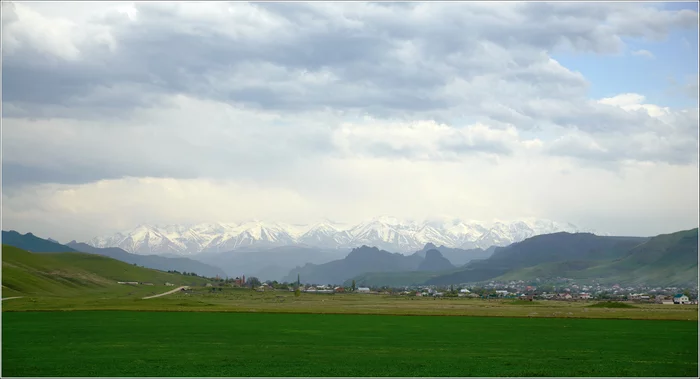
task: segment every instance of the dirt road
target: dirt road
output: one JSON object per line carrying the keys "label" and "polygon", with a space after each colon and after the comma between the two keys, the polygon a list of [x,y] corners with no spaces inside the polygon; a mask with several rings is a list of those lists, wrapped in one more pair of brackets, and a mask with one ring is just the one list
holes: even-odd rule
{"label": "dirt road", "polygon": [[168,295],[174,293],[175,293],[183,289],[187,289],[190,287],[186,286],[181,286],[170,291],[163,293],[146,297],[141,298],[144,299],[148,299],[155,298]]}
{"label": "dirt road", "polygon": [[13,297],[3,298],[1,299],[2,301],[14,299],[22,298],[22,296],[17,296],[19,297]]}

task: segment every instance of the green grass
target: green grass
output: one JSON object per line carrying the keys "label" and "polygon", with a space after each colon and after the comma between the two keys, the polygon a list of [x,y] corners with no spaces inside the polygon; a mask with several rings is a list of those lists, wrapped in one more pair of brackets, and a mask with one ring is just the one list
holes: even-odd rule
{"label": "green grass", "polygon": [[[143,300],[139,297],[165,292],[173,287],[151,288],[140,286],[128,286],[130,291],[117,294],[112,292],[91,293],[72,297],[29,296],[3,303],[3,312],[101,310],[216,312],[297,313],[406,315],[521,317],[540,318],[589,318],[698,321],[698,307],[694,305],[637,304],[631,308],[589,308],[593,302],[529,301],[503,299],[489,300],[458,298],[420,298],[403,296],[342,294],[331,295],[302,293],[297,299],[291,291],[258,292],[247,289],[226,288],[221,292],[212,293],[207,288],[194,288],[190,294],[178,293],[158,298]],[[148,294],[136,291],[153,291]],[[122,289],[126,286],[108,290]]]}
{"label": "green grass", "polygon": [[600,302],[587,306],[590,308],[611,308],[615,309],[634,308],[638,308],[635,306],[630,304],[618,302]]}
{"label": "green grass", "polygon": [[618,283],[628,285],[637,285],[642,284],[664,286],[690,286],[698,282],[698,228],[695,229],[657,236],[631,249],[624,255],[616,259],[604,261],[595,260],[585,261],[565,261],[549,262],[510,271],[495,279],[500,280],[524,280],[538,278],[545,278],[564,277],[582,280],[590,280],[594,279],[603,283]]}
{"label": "green grass", "polygon": [[695,376],[697,372],[697,322],[665,321],[483,318],[471,317],[429,317],[163,312],[30,312],[24,313],[3,313],[2,376],[372,376]]}
{"label": "green grass", "polygon": [[[112,292],[116,294],[133,292],[133,289],[125,288],[130,286],[119,285],[116,281],[127,281],[150,282],[161,287],[167,282],[180,285],[204,285],[208,280],[201,278],[168,273],[132,265],[103,256],[80,253],[59,253],[43,254],[31,253],[11,246],[2,245],[2,297],[37,295],[70,297],[93,293],[108,293]],[[141,292],[149,290],[138,290]]]}

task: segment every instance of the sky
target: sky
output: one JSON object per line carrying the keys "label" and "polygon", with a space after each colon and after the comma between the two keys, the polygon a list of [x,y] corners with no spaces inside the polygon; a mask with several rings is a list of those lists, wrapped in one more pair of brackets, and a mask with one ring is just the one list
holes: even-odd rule
{"label": "sky", "polygon": [[653,235],[698,227],[698,3],[539,3],[535,2],[443,3],[152,3],[144,2],[44,3],[2,2],[2,228],[64,240],[84,240],[144,224],[188,224],[204,222],[240,222],[253,219],[291,223],[310,223],[326,218],[350,224],[380,215],[417,219],[441,216],[488,222],[533,217],[573,223],[581,227],[618,235]]}

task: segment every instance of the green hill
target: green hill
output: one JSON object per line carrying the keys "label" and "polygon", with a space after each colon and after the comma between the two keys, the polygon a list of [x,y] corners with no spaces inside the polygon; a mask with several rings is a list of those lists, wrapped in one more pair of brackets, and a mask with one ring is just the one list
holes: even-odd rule
{"label": "green hill", "polygon": [[439,285],[485,281],[506,275],[513,271],[519,270],[545,264],[542,270],[553,272],[559,270],[554,263],[567,261],[590,262],[598,262],[607,261],[623,257],[633,248],[649,240],[649,238],[633,237],[617,237],[599,236],[588,233],[570,233],[563,232],[536,236],[503,248],[499,248],[487,259],[470,262],[460,271],[430,279],[427,283]]}
{"label": "green hill", "polygon": [[82,243],[78,243],[73,241],[65,245],[76,251],[86,253],[106,256],[124,262],[163,271],[193,272],[206,277],[225,277],[226,273],[221,269],[189,258],[181,257],[164,257],[156,255],[149,255],[131,254],[119,248],[98,248]]}
{"label": "green hill", "polygon": [[681,285],[696,284],[698,279],[698,228],[675,233],[656,236],[630,249],[621,257],[613,260],[599,261],[567,261],[546,263],[510,271],[496,279],[504,280],[562,277],[577,279],[595,279],[604,283],[663,285]]}
{"label": "green hill", "polygon": [[3,296],[22,294],[37,295],[73,296],[93,290],[106,289],[110,287],[121,286],[117,281],[127,281],[147,282],[162,286],[167,282],[179,285],[203,285],[210,281],[203,278],[170,273],[136,266],[103,256],[81,253],[38,254],[2,244],[2,276]]}
{"label": "green hill", "polygon": [[318,265],[308,264],[302,267],[298,267],[291,271],[282,281],[294,282],[299,274],[303,283],[330,284],[341,284],[358,275],[368,272],[405,272],[417,270],[424,258],[416,255],[407,256],[399,253],[392,253],[373,247],[364,246],[353,249],[345,258]]}
{"label": "green hill", "polygon": [[13,246],[30,252],[48,253],[55,252],[61,253],[64,252],[76,252],[76,250],[64,245],[51,241],[37,237],[30,233],[23,235],[13,230],[11,231],[2,231],[2,244]]}

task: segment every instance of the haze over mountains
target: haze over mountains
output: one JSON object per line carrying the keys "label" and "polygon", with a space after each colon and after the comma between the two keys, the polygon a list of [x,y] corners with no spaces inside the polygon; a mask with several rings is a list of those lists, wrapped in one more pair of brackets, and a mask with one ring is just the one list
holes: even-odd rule
{"label": "haze over mountains", "polygon": [[365,245],[393,252],[409,253],[423,248],[428,242],[450,248],[470,249],[477,248],[487,249],[492,246],[505,246],[536,235],[566,231],[574,233],[587,231],[569,223],[530,219],[511,222],[496,222],[490,225],[484,223],[455,220],[429,221],[424,222],[406,221],[391,217],[381,216],[356,225],[346,226],[329,220],[313,225],[295,225],[258,221],[245,222],[240,224],[228,223],[213,223],[188,226],[180,225],[159,226],[151,225],[139,225],[135,229],[110,236],[93,238],[85,243],[95,247],[118,247],[128,252],[137,254],[190,255],[205,253],[225,252],[245,248],[268,248],[293,245],[299,245],[324,249],[350,249]]}
{"label": "haze over mountains", "polygon": [[139,255],[129,253],[119,248],[96,248],[83,243],[72,241],[65,245],[58,243],[54,240],[41,238],[29,233],[23,235],[15,231],[2,231],[2,244],[15,247],[26,251],[43,254],[48,253],[73,253],[78,252],[109,257],[127,263],[153,269],[165,271],[192,272],[205,277],[226,276],[225,272],[215,264],[210,265],[185,257],[165,257],[157,255]]}

